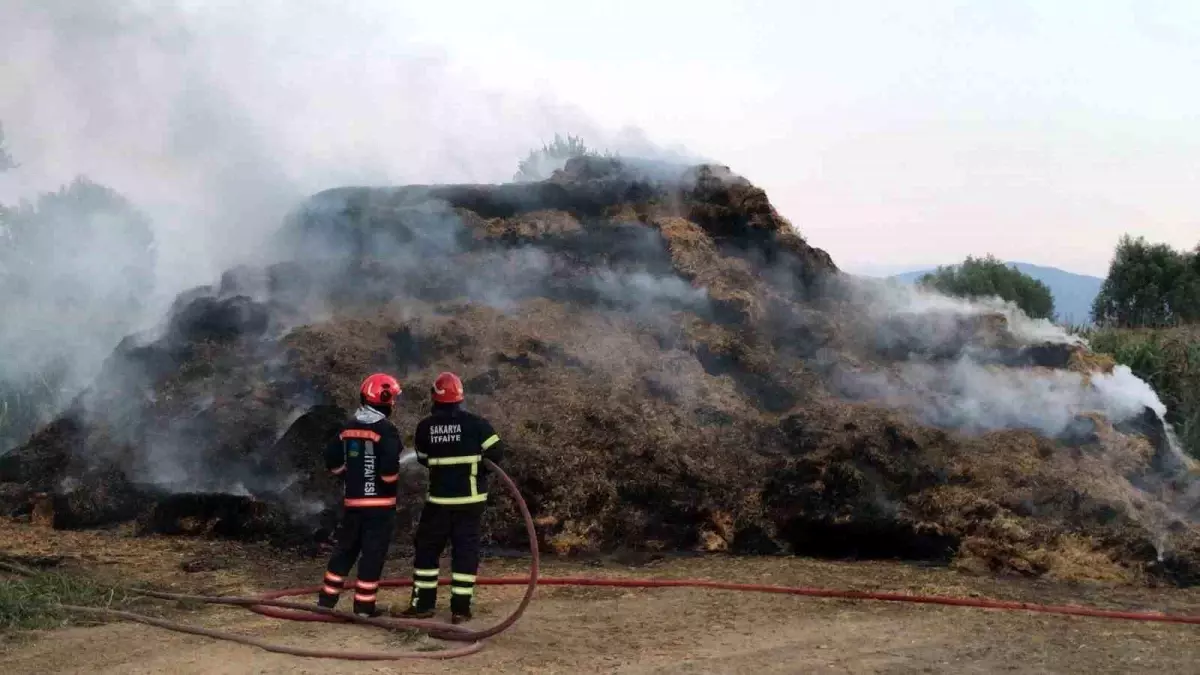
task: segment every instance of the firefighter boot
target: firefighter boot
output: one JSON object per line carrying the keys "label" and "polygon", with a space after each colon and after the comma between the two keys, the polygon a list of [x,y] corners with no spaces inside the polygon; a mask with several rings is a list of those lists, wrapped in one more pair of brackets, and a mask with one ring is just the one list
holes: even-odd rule
{"label": "firefighter boot", "polygon": [[344,578],[327,571],[324,578],[324,584],[318,596],[318,606],[329,609],[335,609],[338,603],[342,589]]}
{"label": "firefighter boot", "polygon": [[358,579],[356,585],[354,599],[354,613],[358,615],[373,618],[381,615],[376,606],[378,583],[377,581],[365,581]]}
{"label": "firefighter boot", "polygon": [[437,600],[439,571],[436,566],[426,568],[415,568],[413,574],[413,585],[410,606],[400,615],[405,618],[425,619],[433,617]]}
{"label": "firefighter boot", "polygon": [[433,610],[419,610],[415,607],[409,606],[400,613],[393,615],[401,618],[412,619],[430,619],[434,617],[435,613]]}
{"label": "firefighter boot", "polygon": [[472,573],[453,572],[452,577],[450,606],[452,615],[452,620],[455,624],[470,620],[472,616],[471,607],[475,589],[476,575]]}
{"label": "firefighter boot", "polygon": [[330,594],[324,591],[319,593],[317,603],[319,607],[330,609],[335,609],[338,603],[339,595],[335,594]]}
{"label": "firefighter boot", "polygon": [[472,618],[471,604],[473,589],[464,589],[456,587],[452,587],[451,603],[452,623],[457,624],[468,621]]}
{"label": "firefighter boot", "polygon": [[354,600],[354,605],[353,610],[356,615],[372,618],[378,617],[383,614],[376,606],[376,602],[374,598],[367,600],[360,599],[357,595]]}
{"label": "firefighter boot", "polygon": [[403,618],[416,619],[427,619],[431,618],[435,615],[436,595],[437,590],[435,584],[434,588],[428,589],[414,587],[410,604],[399,616]]}

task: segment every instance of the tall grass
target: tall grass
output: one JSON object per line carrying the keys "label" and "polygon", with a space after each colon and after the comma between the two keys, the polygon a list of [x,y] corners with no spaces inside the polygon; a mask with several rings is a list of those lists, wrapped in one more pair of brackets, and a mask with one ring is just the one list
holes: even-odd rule
{"label": "tall grass", "polygon": [[1128,366],[1136,375],[1150,383],[1168,408],[1168,421],[1172,423],[1186,451],[1194,457],[1200,458],[1200,325],[1164,328],[1089,328],[1076,331],[1087,340],[1094,351],[1111,355],[1117,362]]}
{"label": "tall grass", "polygon": [[39,571],[30,576],[13,575],[8,578],[0,578],[0,633],[36,629],[45,629],[68,625],[79,619],[93,623],[96,617],[73,614],[62,609],[62,604],[97,607],[124,608],[139,599],[120,590],[100,584],[84,576],[59,572]]}

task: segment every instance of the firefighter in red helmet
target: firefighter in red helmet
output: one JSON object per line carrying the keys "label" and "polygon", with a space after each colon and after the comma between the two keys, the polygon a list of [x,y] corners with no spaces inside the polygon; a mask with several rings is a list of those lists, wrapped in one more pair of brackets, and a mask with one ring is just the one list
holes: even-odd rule
{"label": "firefighter in red helmet", "polygon": [[429,490],[414,538],[415,550],[411,604],[401,615],[413,618],[428,618],[433,616],[437,598],[440,556],[448,541],[451,547],[451,571],[450,606],[453,624],[470,619],[480,552],[480,526],[488,495],[488,470],[481,464],[484,457],[499,465],[504,453],[503,444],[492,426],[486,419],[462,409],[463,383],[454,373],[444,372],[438,375],[431,388],[432,405],[431,414],[418,423],[414,436],[417,461],[429,469]]}
{"label": "firefighter in red helmet", "polygon": [[328,470],[344,479],[343,513],[335,534],[336,547],[329,560],[318,602],[321,607],[333,608],[337,605],[345,579],[353,565],[358,562],[353,605],[355,614],[377,617],[380,613],[376,608],[376,594],[384,563],[394,532],[399,471],[399,457],[404,447],[396,426],[389,419],[395,402],[401,392],[400,382],[389,374],[375,373],[366,378],[360,386],[360,406],[325,450],[325,463]]}

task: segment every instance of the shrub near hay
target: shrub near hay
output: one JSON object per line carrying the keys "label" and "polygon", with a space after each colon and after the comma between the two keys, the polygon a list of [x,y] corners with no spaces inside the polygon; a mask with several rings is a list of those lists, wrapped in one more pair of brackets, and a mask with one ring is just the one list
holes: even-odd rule
{"label": "shrub near hay", "polygon": [[1093,350],[1129,367],[1136,375],[1150,383],[1168,408],[1168,420],[1172,422],[1183,446],[1192,456],[1200,459],[1200,327],[1180,327],[1161,329],[1098,329],[1083,333]]}

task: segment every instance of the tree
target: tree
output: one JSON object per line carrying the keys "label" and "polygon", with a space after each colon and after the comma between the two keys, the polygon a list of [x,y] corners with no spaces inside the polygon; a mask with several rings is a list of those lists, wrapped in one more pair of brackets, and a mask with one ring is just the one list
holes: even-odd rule
{"label": "tree", "polygon": [[598,152],[587,147],[581,138],[569,135],[564,140],[557,132],[552,143],[543,145],[542,149],[531,151],[525,159],[519,162],[517,172],[514,176],[514,181],[523,182],[543,180],[549,177],[554,171],[563,167],[569,159],[582,156],[600,156]]}
{"label": "tree", "polygon": [[21,303],[29,314],[56,316],[54,322],[61,325],[63,312],[70,312],[70,316],[91,316],[93,331],[110,322],[118,322],[141,309],[143,293],[152,285],[155,260],[153,235],[148,218],[117,192],[81,176],[57,191],[40,195],[35,203],[24,202],[5,211],[3,236],[6,241],[0,252],[0,290],[7,303]]}
{"label": "tree", "polygon": [[3,125],[0,123],[0,172],[3,172],[17,167],[17,165],[5,147]]}
{"label": "tree", "polygon": [[1180,252],[1164,244],[1151,244],[1142,237],[1133,238],[1124,234],[1119,242],[1107,276],[1092,306],[1092,320],[1099,325],[1132,326],[1164,326],[1200,320],[1200,245],[1194,252]]}
{"label": "tree", "polygon": [[0,453],[24,438],[57,411],[59,404],[79,390],[92,374],[88,369],[100,362],[141,317],[145,295],[152,288],[156,256],[150,220],[116,191],[81,177],[57,191],[40,195],[35,201],[0,210],[0,311],[5,319],[0,324],[0,444]]}
{"label": "tree", "polygon": [[959,266],[939,266],[936,271],[922,276],[917,283],[952,296],[968,298],[983,298],[996,296],[1014,303],[1030,317],[1052,319],[1054,315],[1053,295],[1045,284],[989,255],[984,258],[969,257]]}

